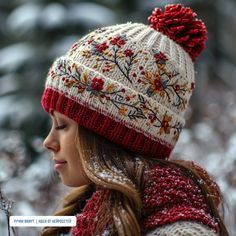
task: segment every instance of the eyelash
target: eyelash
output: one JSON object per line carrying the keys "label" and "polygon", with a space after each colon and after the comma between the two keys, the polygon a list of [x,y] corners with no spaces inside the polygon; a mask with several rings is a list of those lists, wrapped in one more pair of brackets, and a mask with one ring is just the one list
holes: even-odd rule
{"label": "eyelash", "polygon": [[61,130],[67,127],[65,126],[67,125],[61,125],[54,128],[57,130]]}

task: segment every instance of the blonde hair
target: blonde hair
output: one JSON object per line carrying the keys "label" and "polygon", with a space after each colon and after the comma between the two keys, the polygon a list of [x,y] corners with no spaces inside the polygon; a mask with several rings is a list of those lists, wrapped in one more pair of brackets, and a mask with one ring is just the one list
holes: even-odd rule
{"label": "blonde hair", "polygon": [[[144,158],[117,146],[117,145],[84,128],[79,126],[76,141],[79,156],[85,175],[90,179],[90,184],[75,189],[68,194],[64,199],[64,207],[54,215],[74,215],[82,210],[85,204],[85,200],[89,198],[96,189],[100,187],[107,189],[108,193],[108,197],[104,199],[104,203],[100,207],[98,214],[99,221],[95,230],[94,235],[101,235],[101,233],[109,223],[109,235],[130,236],[134,235],[141,236],[140,222],[141,212],[141,197],[140,193],[143,187],[144,181],[144,171],[150,167],[150,165],[157,163],[164,165],[168,165],[180,168],[186,173],[188,177],[193,179],[197,184],[200,179],[208,178],[207,174],[203,175],[199,173],[199,169],[185,161],[168,161],[148,159]],[[208,197],[206,199],[214,216],[218,218],[217,208],[219,196],[210,197],[219,193],[218,189],[210,189],[204,186],[211,184],[210,180],[203,183],[203,186],[199,186],[202,190],[203,194]],[[40,235],[45,236],[54,236],[69,232],[70,228],[57,227],[45,227]],[[220,226],[222,235],[228,235],[223,223],[220,218]]]}

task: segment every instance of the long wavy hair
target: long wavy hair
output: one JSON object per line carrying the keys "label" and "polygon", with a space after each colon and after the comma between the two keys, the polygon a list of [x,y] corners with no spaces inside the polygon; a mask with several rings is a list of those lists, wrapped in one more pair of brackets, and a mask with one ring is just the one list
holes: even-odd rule
{"label": "long wavy hair", "polygon": [[[141,236],[140,224],[141,212],[141,197],[140,193],[143,187],[145,179],[144,173],[151,165],[160,164],[166,166],[173,166],[173,168],[180,168],[187,176],[195,181],[201,189],[205,197],[212,214],[218,221],[221,231],[221,236],[229,236],[218,211],[218,207],[222,199],[217,185],[213,180],[202,168],[195,165],[191,162],[183,161],[174,161],[154,160],[149,158],[145,158],[119,147],[115,144],[92,132],[78,125],[78,134],[76,138],[76,142],[78,153],[85,175],[90,179],[90,184],[73,189],[64,199],[64,207],[53,215],[57,216],[72,215],[82,211],[86,201],[99,186],[107,189],[108,193],[108,197],[104,199],[105,203],[101,205],[98,214],[101,215],[99,223],[96,227],[94,234],[99,236],[109,222],[109,235],[116,236]],[[41,236],[52,236],[67,234],[71,228],[61,227],[46,227],[41,231]]]}

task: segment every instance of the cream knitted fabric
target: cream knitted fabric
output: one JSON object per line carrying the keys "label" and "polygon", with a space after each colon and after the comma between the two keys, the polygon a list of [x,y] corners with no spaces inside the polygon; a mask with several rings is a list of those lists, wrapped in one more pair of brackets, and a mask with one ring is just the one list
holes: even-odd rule
{"label": "cream knitted fabric", "polygon": [[[194,74],[193,63],[188,53],[170,38],[146,25],[138,23],[127,23],[99,29],[91,32],[73,45],[67,54],[57,59],[49,72],[46,84],[46,89],[42,104],[46,110],[53,108],[79,122],[83,115],[72,114],[78,104],[91,110],[96,116],[93,121],[93,125],[98,122],[100,128],[105,123],[104,116],[131,130],[136,132],[129,141],[123,142],[123,137],[118,137],[114,140],[114,130],[112,135],[103,134],[105,128],[101,131],[96,131],[95,127],[87,123],[83,125],[121,145],[136,151],[141,149],[145,142],[147,151],[141,151],[141,153],[162,158],[166,158],[174,146],[185,123],[184,114],[194,87]],[[128,132],[119,128],[119,132],[128,137]],[[146,140],[151,141],[154,148],[148,147]],[[138,137],[138,134],[144,135],[145,139]],[[157,144],[166,148],[164,152]],[[135,145],[134,140],[141,138]],[[81,106],[77,110],[82,111]],[[97,113],[103,115],[98,117]]]}
{"label": "cream knitted fabric", "polygon": [[[148,136],[155,140],[161,140],[169,146],[173,147],[178,137],[178,132],[184,124],[184,118],[183,116],[192,92],[192,83],[194,83],[194,76],[193,63],[189,55],[175,42],[163,34],[143,24],[137,23],[128,23],[119,25],[107,27],[94,31],[89,34],[71,49],[66,56],[66,57],[74,62],[81,64],[89,71],[94,71],[97,77],[102,76],[106,84],[113,88],[113,92],[125,89],[124,94],[119,93],[119,100],[124,102],[126,97],[130,97],[129,104],[124,105],[122,110],[121,106],[117,109],[118,102],[106,102],[102,104],[98,101],[88,99],[84,102],[88,101],[87,105],[105,114],[114,118],[130,127],[142,132]],[[152,122],[137,116],[136,119],[130,119],[129,114],[134,112],[134,108],[144,110],[139,100],[141,95],[146,101],[147,110],[150,107],[155,108],[159,115],[159,120],[163,120],[164,115],[169,117],[169,121],[170,132],[161,132],[161,126],[157,125],[158,121]],[[168,88],[164,91],[161,83],[169,78],[166,85]],[[164,62],[158,65],[157,60]],[[131,104],[137,104],[135,108]],[[120,100],[122,96],[124,100]]]}
{"label": "cream knitted fabric", "polygon": [[181,221],[183,222],[178,222],[171,224],[166,225],[162,227],[158,227],[158,228],[145,235],[146,236],[220,236],[218,235],[220,234],[216,233],[206,226],[200,224],[195,222],[185,221]]}

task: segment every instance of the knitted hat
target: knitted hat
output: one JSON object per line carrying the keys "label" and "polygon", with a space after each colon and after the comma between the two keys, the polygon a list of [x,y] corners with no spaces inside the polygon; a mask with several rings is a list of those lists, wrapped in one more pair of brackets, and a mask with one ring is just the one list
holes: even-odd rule
{"label": "knitted hat", "polygon": [[67,54],[57,59],[53,64],[49,71],[42,99],[42,104],[45,110],[53,109],[76,121],[81,125],[99,134],[124,148],[143,155],[161,159],[168,158],[174,146],[185,123],[184,114],[194,87],[194,73],[193,62],[197,56],[205,48],[206,30],[204,23],[199,20],[193,20],[196,15],[190,8],[185,8],[181,4],[165,6],[165,13],[157,7],[149,18],[151,25],[146,25],[138,23],[129,23],[100,28],[86,35],[72,46]]}

